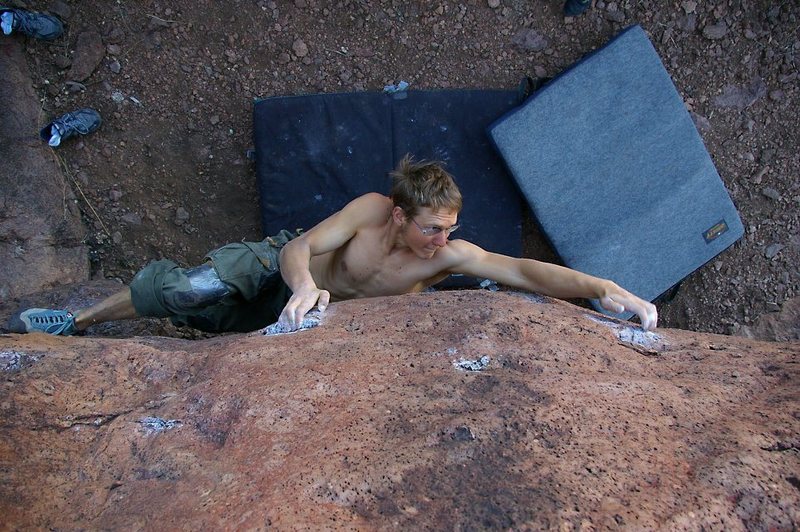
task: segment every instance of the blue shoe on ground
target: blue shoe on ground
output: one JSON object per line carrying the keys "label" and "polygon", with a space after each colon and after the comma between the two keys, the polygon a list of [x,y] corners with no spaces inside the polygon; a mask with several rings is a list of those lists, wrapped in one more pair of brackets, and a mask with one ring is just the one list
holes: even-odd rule
{"label": "blue shoe on ground", "polygon": [[102,119],[99,113],[93,109],[89,108],[85,108],[72,112],[68,113],[54,120],[40,131],[40,137],[54,147],[59,146],[63,139],[79,134],[84,135],[91,133],[99,128],[102,123]]}
{"label": "blue shoe on ground", "polygon": [[36,308],[32,308],[22,312],[11,324],[11,328],[13,332],[41,332],[53,335],[74,335],[77,331],[73,314],[65,310],[56,310]]}
{"label": "blue shoe on ground", "polygon": [[566,16],[573,17],[581,15],[591,7],[591,0],[565,0],[563,11]]}
{"label": "blue shoe on ground", "polygon": [[63,25],[60,19],[52,15],[13,8],[4,8],[0,7],[0,25],[4,34],[9,35],[15,32],[19,32],[32,37],[43,40],[53,40],[59,37],[63,32]]}

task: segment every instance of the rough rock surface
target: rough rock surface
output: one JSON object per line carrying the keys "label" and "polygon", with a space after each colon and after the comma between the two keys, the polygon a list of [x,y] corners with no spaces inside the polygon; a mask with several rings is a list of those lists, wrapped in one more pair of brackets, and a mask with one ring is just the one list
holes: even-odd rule
{"label": "rough rock surface", "polygon": [[666,329],[649,334],[565,303],[505,292],[474,291],[422,294],[334,303],[316,328],[282,336],[232,335],[199,341],[158,338],[107,339],[9,335],[0,337],[0,420],[0,515],[8,528],[71,529],[458,529],[623,528],[792,530],[800,524],[800,414],[798,346]]}
{"label": "rough rock surface", "polygon": [[29,69],[20,43],[13,39],[0,39],[0,109],[4,110],[0,124],[0,159],[3,169],[0,173],[0,255],[3,259],[0,281],[0,302],[58,285],[89,279],[88,247],[81,243],[85,233],[72,189],[63,176],[57,158],[47,144],[38,138],[38,130],[42,127],[41,106],[31,84]]}

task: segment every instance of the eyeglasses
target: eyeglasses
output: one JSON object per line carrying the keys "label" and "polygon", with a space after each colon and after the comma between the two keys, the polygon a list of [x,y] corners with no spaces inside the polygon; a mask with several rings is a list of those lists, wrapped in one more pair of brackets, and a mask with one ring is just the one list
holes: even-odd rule
{"label": "eyeglasses", "polygon": [[461,226],[457,224],[449,227],[450,228],[432,227],[422,227],[412,218],[411,220],[418,228],[423,235],[427,237],[435,236],[444,231],[446,236],[448,236],[458,229]]}

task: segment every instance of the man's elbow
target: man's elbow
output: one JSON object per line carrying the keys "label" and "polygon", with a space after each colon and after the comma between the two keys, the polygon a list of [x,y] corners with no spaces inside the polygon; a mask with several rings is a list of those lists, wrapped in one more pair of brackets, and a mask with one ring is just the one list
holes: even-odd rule
{"label": "man's elbow", "polygon": [[308,243],[304,241],[303,235],[302,235],[286,243],[281,249],[279,255],[279,261],[282,266],[284,265],[285,261],[290,260],[295,257],[299,257],[303,255],[304,250],[308,250]]}

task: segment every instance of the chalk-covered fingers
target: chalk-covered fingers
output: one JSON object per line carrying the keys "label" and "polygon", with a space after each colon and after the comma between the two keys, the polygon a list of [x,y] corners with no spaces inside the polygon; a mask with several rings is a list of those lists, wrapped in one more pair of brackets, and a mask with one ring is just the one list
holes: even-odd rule
{"label": "chalk-covered fingers", "polygon": [[326,309],[330,301],[330,297],[331,297],[329,292],[325,290],[320,290],[319,300],[318,298],[317,306],[320,312],[324,312]]}
{"label": "chalk-covered fingers", "polygon": [[316,305],[320,311],[324,311],[328,306],[330,299],[330,294],[327,290],[312,289],[293,293],[283,310],[279,319],[279,323],[286,325],[290,330],[295,330],[299,328],[305,315],[309,311]]}
{"label": "chalk-covered fingers", "polygon": [[652,330],[657,327],[658,317],[658,312],[655,306],[652,303],[644,301],[646,306],[642,312],[637,312],[639,315],[642,323],[642,327],[646,330]]}
{"label": "chalk-covered fingers", "polygon": [[655,329],[657,325],[658,315],[655,305],[640,298],[626,291],[619,292],[610,294],[600,299],[601,306],[608,311],[616,313],[631,312],[638,316],[644,329],[649,330]]}

